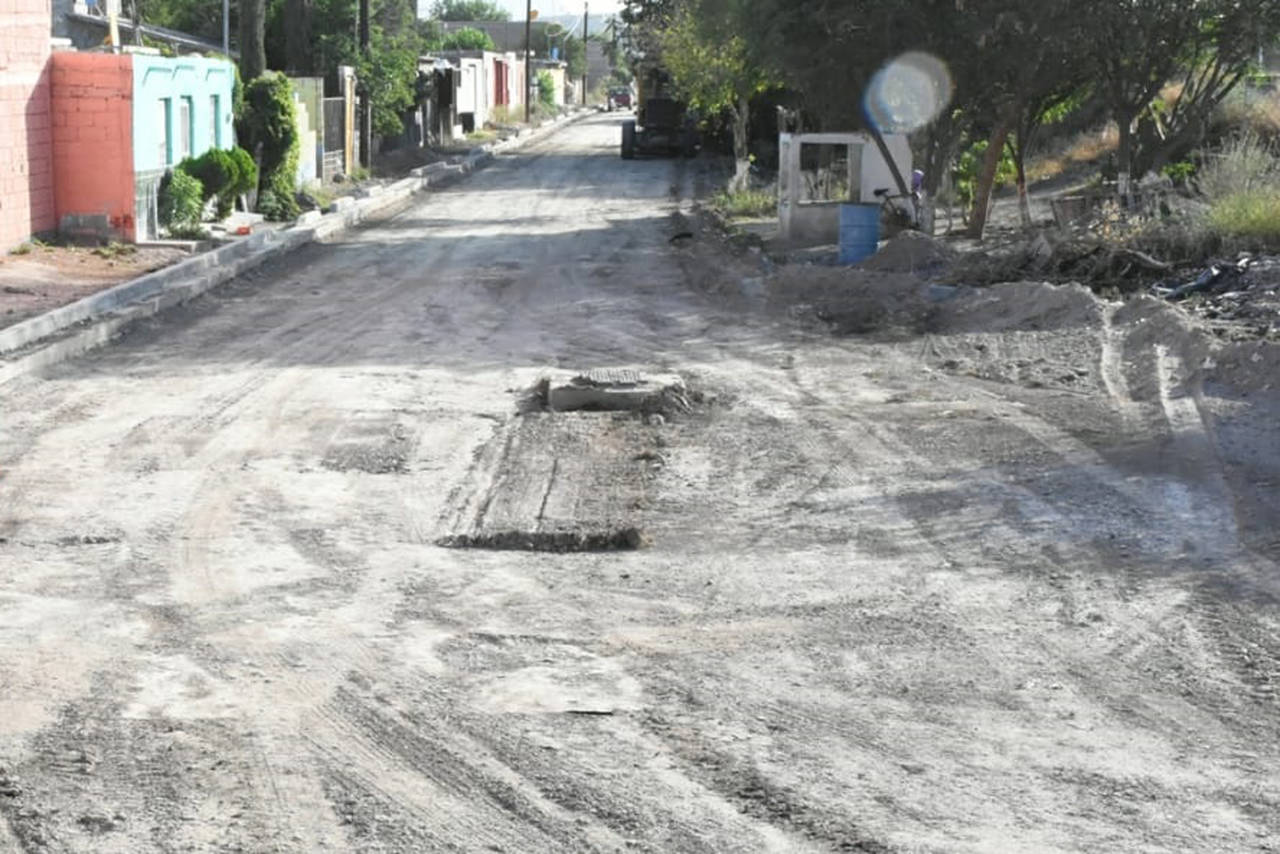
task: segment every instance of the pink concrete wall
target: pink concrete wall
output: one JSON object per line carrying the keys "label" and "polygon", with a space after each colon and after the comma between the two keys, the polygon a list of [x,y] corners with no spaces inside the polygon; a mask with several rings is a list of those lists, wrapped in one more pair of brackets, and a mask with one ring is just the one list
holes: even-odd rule
{"label": "pink concrete wall", "polygon": [[57,53],[52,56],[52,105],[56,219],[61,230],[71,233],[84,232],[131,241],[136,237],[134,163],[132,141],[133,72],[131,55]]}
{"label": "pink concrete wall", "polygon": [[56,224],[53,196],[52,147],[48,62],[50,52],[51,16],[49,0],[0,0],[0,252],[21,242],[33,233],[53,229]]}

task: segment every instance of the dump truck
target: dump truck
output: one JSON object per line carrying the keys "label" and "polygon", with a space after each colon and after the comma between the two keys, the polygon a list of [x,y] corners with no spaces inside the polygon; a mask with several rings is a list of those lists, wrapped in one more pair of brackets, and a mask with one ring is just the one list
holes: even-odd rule
{"label": "dump truck", "polygon": [[651,67],[638,71],[636,79],[636,119],[624,121],[622,128],[621,155],[623,159],[632,159],[639,154],[682,155],[689,157],[696,155],[699,144],[696,122],[689,114],[686,104],[676,96],[670,75],[661,68]]}

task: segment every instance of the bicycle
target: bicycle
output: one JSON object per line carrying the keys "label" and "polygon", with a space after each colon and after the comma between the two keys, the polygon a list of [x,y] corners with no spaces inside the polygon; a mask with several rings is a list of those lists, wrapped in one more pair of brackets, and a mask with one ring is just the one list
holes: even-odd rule
{"label": "bicycle", "polygon": [[916,191],[908,193],[891,193],[890,188],[879,188],[874,191],[874,196],[881,201],[881,227],[884,237],[891,237],[905,230],[918,230],[920,226],[920,193]]}

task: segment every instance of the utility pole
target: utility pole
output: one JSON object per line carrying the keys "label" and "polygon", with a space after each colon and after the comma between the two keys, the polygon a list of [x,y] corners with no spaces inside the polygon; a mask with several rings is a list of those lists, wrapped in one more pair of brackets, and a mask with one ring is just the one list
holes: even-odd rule
{"label": "utility pole", "polygon": [[[362,79],[359,81],[360,103],[360,162],[366,169],[371,168],[372,141],[371,126],[371,94],[367,81]],[[361,56],[367,60],[370,58],[370,0],[359,0],[359,44]]]}
{"label": "utility pole", "polygon": [[531,92],[532,88],[531,67],[531,44],[532,0],[526,0],[525,43],[525,75],[526,79],[525,92],[525,124],[531,123]]}
{"label": "utility pole", "polygon": [[229,42],[229,10],[230,0],[223,0],[222,7],[222,47],[224,55],[229,58],[230,57]]}
{"label": "utility pole", "polygon": [[582,84],[582,105],[587,107],[587,88],[588,82],[589,60],[588,33],[589,35],[589,4],[584,2],[583,34],[582,38],[584,46],[584,60]]}

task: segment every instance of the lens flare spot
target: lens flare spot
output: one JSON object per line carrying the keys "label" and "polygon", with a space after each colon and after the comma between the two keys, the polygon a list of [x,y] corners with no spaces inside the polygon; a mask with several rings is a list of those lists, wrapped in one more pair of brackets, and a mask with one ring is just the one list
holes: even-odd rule
{"label": "lens flare spot", "polygon": [[953,81],[945,63],[933,55],[922,52],[908,52],[890,61],[875,74],[868,87],[864,100],[864,112],[880,131],[904,133],[918,130],[936,119],[950,102],[953,92]]}

